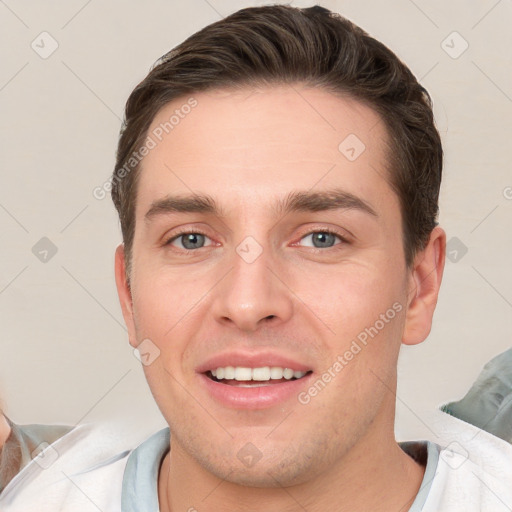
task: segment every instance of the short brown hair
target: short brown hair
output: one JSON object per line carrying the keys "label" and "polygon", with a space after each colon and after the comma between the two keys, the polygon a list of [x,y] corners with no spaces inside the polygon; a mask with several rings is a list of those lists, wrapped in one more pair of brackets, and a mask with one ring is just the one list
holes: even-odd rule
{"label": "short brown hair", "polygon": [[206,90],[261,85],[300,83],[359,100],[374,109],[384,121],[389,136],[388,155],[389,183],[400,199],[405,260],[409,267],[416,253],[424,248],[437,221],[443,155],[440,137],[434,123],[431,98],[412,73],[392,51],[347,19],[322,7],[297,8],[286,5],[267,6],[245,8],[200,30],[160,58],[146,77],[132,92],[127,102],[118,145],[116,164],[112,178],[112,198],[119,214],[123,237],[128,279],[131,273],[131,257],[135,226],[135,208],[139,165],[134,165],[130,173],[126,171],[129,159],[143,144],[152,121],[159,110],[174,99]]}

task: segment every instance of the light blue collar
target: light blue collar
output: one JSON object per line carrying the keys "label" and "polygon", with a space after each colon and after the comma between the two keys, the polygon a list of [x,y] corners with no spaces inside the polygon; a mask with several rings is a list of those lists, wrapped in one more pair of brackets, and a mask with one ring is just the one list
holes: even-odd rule
{"label": "light blue collar", "polygon": [[427,448],[426,461],[426,466],[424,476],[421,483],[420,488],[408,512],[421,512],[430,491],[436,472],[438,464],[440,447],[436,444],[430,441],[413,441],[411,442],[400,442],[399,444],[401,448],[415,460],[422,459],[421,453],[425,448],[425,443]]}
{"label": "light blue collar", "polygon": [[[135,449],[130,454],[125,468],[122,487],[121,508],[122,512],[159,512],[158,493],[158,473],[163,458],[170,449],[170,432],[168,427],[154,434]],[[413,458],[421,460],[421,452],[427,447],[427,456],[425,473],[418,493],[408,512],[421,512],[430,490],[432,482],[435,476],[439,457],[439,446],[430,441],[416,441],[399,443],[400,447]]]}
{"label": "light blue collar", "polygon": [[170,443],[170,433],[169,428],[165,428],[154,434],[132,451],[128,458],[123,477],[121,504],[121,508],[122,512],[159,512],[158,491],[158,475],[161,462],[166,453],[169,451]]}

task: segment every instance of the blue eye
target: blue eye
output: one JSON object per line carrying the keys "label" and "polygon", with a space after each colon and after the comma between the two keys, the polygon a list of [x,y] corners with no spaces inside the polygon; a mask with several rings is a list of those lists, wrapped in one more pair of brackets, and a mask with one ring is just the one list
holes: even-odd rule
{"label": "blue eye", "polygon": [[205,246],[204,243],[207,236],[201,233],[195,232],[185,232],[177,235],[168,240],[165,245],[173,245],[173,242],[181,239],[182,243],[182,247],[178,247],[181,249],[190,250],[199,249]]}
{"label": "blue eye", "polygon": [[331,248],[335,243],[336,238],[343,242],[345,241],[341,236],[334,232],[327,230],[321,231],[314,231],[309,233],[304,236],[301,240],[308,237],[312,237],[313,247],[318,249],[325,248]]}
{"label": "blue eye", "polygon": [[[178,249],[189,252],[211,245],[211,241],[207,245],[205,242],[211,239],[201,232],[182,232],[177,234],[176,234],[165,243],[166,246],[170,245],[177,246]],[[337,233],[327,229],[308,232],[300,239],[303,240],[310,236],[313,243],[307,246],[317,249],[328,249],[332,248],[336,245],[341,245],[340,243],[336,244],[336,239],[343,243],[348,243],[344,237]],[[178,241],[180,241],[179,246],[174,243]]]}

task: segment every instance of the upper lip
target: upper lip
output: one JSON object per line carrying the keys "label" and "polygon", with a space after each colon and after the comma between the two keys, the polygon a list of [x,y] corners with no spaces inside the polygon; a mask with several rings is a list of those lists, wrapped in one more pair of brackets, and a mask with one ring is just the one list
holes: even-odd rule
{"label": "upper lip", "polygon": [[284,355],[272,352],[262,351],[255,353],[244,352],[236,351],[219,353],[209,358],[195,368],[197,373],[202,373],[222,367],[232,366],[235,367],[243,367],[256,368],[269,366],[270,367],[276,367],[289,368],[298,371],[306,372],[312,370],[311,366]]}

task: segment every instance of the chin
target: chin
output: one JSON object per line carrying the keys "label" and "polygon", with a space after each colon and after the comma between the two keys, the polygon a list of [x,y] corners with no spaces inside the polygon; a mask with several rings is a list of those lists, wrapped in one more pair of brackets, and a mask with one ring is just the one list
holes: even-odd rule
{"label": "chin", "polygon": [[221,479],[236,485],[257,488],[275,488],[288,487],[305,483],[319,476],[328,467],[323,467],[326,462],[325,454],[315,446],[305,447],[304,443],[299,450],[290,445],[282,447],[279,443],[274,444],[268,443],[260,453],[252,443],[243,443],[241,449],[233,450],[233,442],[223,454],[219,449],[213,451],[211,446],[207,453],[196,452],[194,457],[199,464],[210,473]]}

